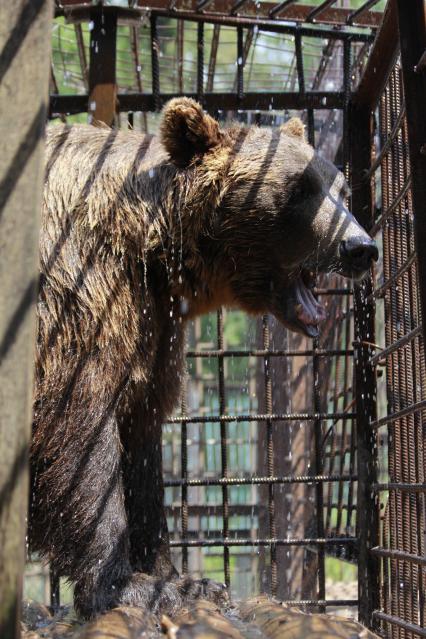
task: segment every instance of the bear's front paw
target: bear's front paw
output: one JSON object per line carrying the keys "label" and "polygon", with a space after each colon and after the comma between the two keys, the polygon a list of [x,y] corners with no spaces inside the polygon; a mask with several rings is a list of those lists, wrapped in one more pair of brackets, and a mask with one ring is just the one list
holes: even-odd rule
{"label": "bear's front paw", "polygon": [[220,606],[226,606],[229,602],[228,592],[224,585],[207,579],[194,580],[188,577],[178,577],[166,580],[140,573],[135,573],[126,587],[120,592],[120,604],[144,607],[155,614],[165,614],[173,616],[184,606],[188,606],[197,599],[204,598]]}

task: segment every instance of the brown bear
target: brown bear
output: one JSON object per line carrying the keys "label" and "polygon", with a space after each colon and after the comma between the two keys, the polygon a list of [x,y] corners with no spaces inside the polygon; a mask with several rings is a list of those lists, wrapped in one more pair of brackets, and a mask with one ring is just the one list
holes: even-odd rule
{"label": "brown bear", "polygon": [[161,425],[177,403],[184,364],[184,332],[187,319],[227,304],[254,313],[272,313],[289,328],[315,337],[324,312],[311,291],[311,271],[333,271],[360,277],[377,257],[376,246],[344,206],[347,187],[343,176],[332,164],[320,158],[306,142],[300,120],[294,119],[280,130],[236,126],[225,130],[192,99],[173,99],[164,109],[159,137],[86,126],[54,126],[48,130],[45,186],[42,222],[33,440],[31,451],[32,480],[29,530],[31,547],[50,561],[54,570],[75,583],[75,608],[86,618],[117,604],[138,605],[171,612],[181,605],[185,597],[223,597],[221,585],[179,577],[171,564],[163,502],[161,451]]}

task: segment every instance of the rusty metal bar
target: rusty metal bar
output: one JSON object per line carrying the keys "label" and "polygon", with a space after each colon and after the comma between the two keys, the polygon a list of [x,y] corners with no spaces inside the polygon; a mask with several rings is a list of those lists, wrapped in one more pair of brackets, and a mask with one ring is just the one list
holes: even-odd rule
{"label": "rusty metal bar", "polygon": [[377,610],[375,610],[373,614],[376,619],[380,620],[398,627],[410,633],[413,633],[418,636],[422,637],[426,637],[426,629],[411,623],[407,622],[400,618],[392,615],[387,614]]}
{"label": "rusty metal bar", "polygon": [[370,366],[376,366],[380,361],[385,359],[394,353],[408,344],[419,335],[422,333],[422,324],[421,324],[407,334],[403,336],[378,353],[371,357],[370,362]]}
{"label": "rusty metal bar", "polygon": [[405,118],[405,105],[403,105],[397,118],[390,134],[385,142],[382,146],[379,153],[372,164],[369,170],[366,174],[366,179],[371,179],[371,177],[376,171],[383,161],[384,156],[388,153],[392,145],[396,138]]}
{"label": "rusty metal bar", "polygon": [[378,492],[394,490],[410,491],[417,492],[426,492],[426,483],[413,483],[391,482],[387,483],[381,483],[373,485],[372,489]]}
{"label": "rusty metal bar", "polygon": [[423,557],[405,552],[397,550],[390,550],[379,547],[371,548],[371,552],[375,555],[386,558],[394,559],[398,561],[403,561],[420,565],[426,566],[426,557]]}
{"label": "rusty metal bar", "polygon": [[[239,351],[235,350],[225,350],[221,351],[217,350],[199,351],[186,351],[186,357],[191,358],[201,358],[218,357],[221,355],[227,357],[259,357],[259,358],[267,356],[272,357],[288,357],[313,356],[314,350],[311,349],[307,350],[243,350]],[[342,356],[353,355],[353,350],[349,349],[348,350],[340,349],[332,350],[318,349],[314,354],[318,357]]]}
{"label": "rusty metal bar", "polygon": [[[160,71],[159,60],[160,46],[157,25],[157,18],[153,15],[150,19],[151,50],[151,62],[152,84],[152,108],[147,110],[159,111],[162,105],[160,99]],[[120,103],[123,109],[123,101],[121,98]],[[140,108],[138,109],[142,111],[146,109]]]}
{"label": "rusty metal bar", "polygon": [[[218,363],[219,402],[219,409],[222,417],[219,420],[220,425],[221,473],[223,479],[228,479],[227,442],[227,421],[223,417],[226,410],[225,387],[224,356],[218,356]],[[229,504],[227,484],[222,484],[222,504],[223,536],[228,538],[229,530]],[[218,350],[223,352],[223,312],[221,308],[217,313],[217,342]],[[225,583],[229,588],[230,584],[230,556],[228,547],[224,547],[224,569]]]}
{"label": "rusty metal bar", "polygon": [[184,479],[182,471],[182,479],[173,479],[164,481],[164,486],[170,487],[189,486],[210,486],[233,485],[276,484],[284,484],[299,483],[312,484],[320,482],[357,481],[357,475],[346,475],[342,474],[338,475],[286,476],[275,476],[259,477],[255,476],[251,477],[228,477],[200,479],[187,479],[187,471]]}
{"label": "rusty metal bar", "polygon": [[321,547],[331,545],[355,545],[359,543],[356,537],[349,537],[316,538],[293,539],[271,538],[262,539],[242,538],[197,539],[170,540],[170,547],[224,547],[224,548],[245,546],[250,547],[299,546],[309,546],[309,545]]}
{"label": "rusty metal bar", "polygon": [[206,91],[212,93],[214,85],[214,77],[217,58],[217,54],[219,42],[220,34],[220,25],[214,25],[213,30],[209,63],[208,72]]}
{"label": "rusty metal bar", "polygon": [[259,421],[307,421],[345,419],[356,419],[356,413],[349,413],[342,412],[338,413],[299,413],[269,414],[253,414],[231,415],[203,416],[201,415],[193,417],[174,417],[169,419],[166,423],[180,423],[185,420],[188,423],[202,423],[237,422],[250,421],[254,422]]}
{"label": "rusty metal bar", "polygon": [[385,425],[396,421],[407,415],[426,409],[426,399],[418,402],[400,410],[394,413],[392,413],[372,422],[371,427],[377,430],[378,429]]}
{"label": "rusty metal bar", "polygon": [[[182,537],[185,538],[188,536],[188,454],[188,443],[187,422],[182,420],[181,425],[181,479],[178,485],[181,485],[181,517]],[[187,413],[187,391],[188,375],[185,373],[183,384],[181,406],[181,412],[184,417]],[[182,548],[182,571],[184,575],[188,572],[188,552],[187,548]],[[163,482],[165,487],[171,485],[167,482]]]}
{"label": "rusty metal bar", "polygon": [[244,33],[242,28],[238,26],[237,31],[237,96],[239,100],[242,100],[244,92],[244,75],[245,55],[243,39],[243,35]]}
{"label": "rusty metal bar", "polygon": [[204,89],[204,23],[200,21],[197,25],[197,99],[201,104],[203,103]]}

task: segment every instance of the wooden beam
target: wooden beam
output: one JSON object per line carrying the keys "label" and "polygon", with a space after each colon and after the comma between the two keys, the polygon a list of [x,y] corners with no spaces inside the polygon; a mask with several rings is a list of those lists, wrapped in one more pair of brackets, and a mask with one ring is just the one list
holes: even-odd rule
{"label": "wooden beam", "polygon": [[51,0],[17,0],[12,3],[0,3],[0,272],[0,566],[0,638],[5,639],[19,638],[23,572],[25,553],[25,524],[28,500],[28,452],[30,436],[35,330],[35,300],[38,278],[38,249],[39,217],[43,176],[43,134],[47,110],[50,63],[50,42],[53,7]]}

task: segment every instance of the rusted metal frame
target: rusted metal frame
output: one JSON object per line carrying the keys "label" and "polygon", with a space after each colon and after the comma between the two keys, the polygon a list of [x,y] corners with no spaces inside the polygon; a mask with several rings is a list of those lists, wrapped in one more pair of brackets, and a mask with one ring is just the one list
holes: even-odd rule
{"label": "rusted metal frame", "polygon": [[352,25],[355,20],[361,15],[372,7],[380,1],[378,0],[367,0],[363,5],[351,13],[348,17],[346,22],[348,25]]}
{"label": "rusted metal frame", "polygon": [[[298,4],[296,0],[286,0],[280,3],[264,2],[257,6],[250,2],[246,15],[258,19],[262,17],[272,17],[276,16],[281,20],[300,22],[305,22],[308,14],[312,10],[311,6]],[[184,17],[188,12],[203,11],[203,15],[216,14],[229,15],[229,0],[215,0],[214,11],[210,12],[208,6],[213,0],[194,0],[185,3],[185,8],[176,7],[176,0],[172,0],[166,9],[175,17]],[[134,19],[132,13],[137,11],[142,15],[153,9],[164,9],[164,0],[150,0],[150,2],[135,2],[131,8],[120,7],[121,12],[119,19],[123,21],[128,21]],[[349,17],[353,13],[352,9],[334,7],[324,11],[321,16],[321,23],[342,26],[346,25]],[[355,21],[358,27],[379,28],[383,14],[378,11],[365,12]],[[84,13],[89,5],[76,2],[72,2],[63,7],[56,7],[55,17],[64,16],[72,20],[73,12]]]}
{"label": "rusted metal frame", "polygon": [[410,563],[419,565],[426,566],[426,557],[416,555],[402,551],[396,550],[387,549],[380,547],[372,548],[371,551],[374,554],[381,557],[393,559],[398,561],[402,561]]}
{"label": "rusted metal frame", "polygon": [[308,22],[313,22],[317,17],[319,15],[322,13],[332,5],[336,3],[337,0],[324,0],[320,5],[311,10],[305,19]]}
{"label": "rusted metal frame", "polygon": [[159,111],[162,105],[160,99],[160,70],[159,61],[160,45],[157,24],[157,19],[155,15],[152,15],[150,19],[151,50],[151,63],[152,85],[152,97],[153,99],[152,108],[147,110]]}
{"label": "rusted metal frame", "polygon": [[[356,393],[357,473],[358,477],[357,500],[357,532],[359,541],[358,552],[358,580],[359,618],[361,622],[370,627],[374,625],[372,613],[380,606],[380,584],[379,561],[369,553],[370,549],[378,545],[379,529],[379,514],[375,496],[371,491],[371,485],[377,482],[377,454],[376,435],[370,422],[376,419],[376,383],[375,372],[370,362],[375,336],[374,316],[375,310],[374,301],[365,302],[373,290],[371,277],[354,287],[354,325],[356,350],[354,362]],[[355,216],[368,231],[372,227],[373,207],[371,185],[362,180],[365,169],[371,165],[372,121],[370,107],[356,105],[352,102],[349,106],[352,183],[357,185],[352,194],[352,210]]]}
{"label": "rusted metal frame", "polygon": [[249,28],[255,26],[261,31],[294,35],[298,30],[303,37],[314,37],[341,40],[350,39],[355,42],[371,42],[374,38],[371,34],[359,31],[355,32],[326,28],[320,28],[297,25],[295,26],[272,20],[260,18],[255,18],[215,14],[184,12],[171,12],[165,9],[152,9],[151,16],[170,18],[176,19],[182,17],[187,21],[196,22],[202,22],[212,24],[218,24],[224,26]]}
{"label": "rusted metal frame", "polygon": [[[398,410],[414,403],[412,391],[412,345],[410,335],[412,309],[410,303],[407,277],[403,277],[400,285],[391,290],[395,304],[392,309],[394,333],[394,339],[402,334],[406,341],[407,348],[397,348],[393,351],[396,364],[394,371],[394,382],[393,386],[396,391],[397,401],[395,406]],[[415,467],[413,470],[414,450],[414,413],[409,413],[396,422],[391,445],[395,446],[398,479],[411,481],[415,479]],[[415,504],[415,494],[399,492],[395,495],[398,503],[398,511],[395,513],[398,527],[398,549],[410,553],[414,550],[411,543],[417,528]],[[412,564],[395,562],[399,573],[399,600],[401,608],[400,616],[410,622],[414,622],[417,616],[418,607],[413,591],[413,587],[417,580],[418,567]],[[396,264],[405,263],[407,256],[407,216],[403,215],[404,203],[403,199],[393,219],[394,234],[393,259]],[[399,130],[391,155],[392,185],[394,196],[398,194],[404,182],[404,161],[406,154],[402,148],[403,140]],[[396,114],[401,110],[403,100],[400,74],[397,66],[393,71],[390,86],[390,101],[393,130],[397,118]],[[393,342],[392,347],[401,342],[397,339]]]}
{"label": "rusted metal frame", "polygon": [[204,87],[204,24],[202,21],[197,23],[197,87],[196,85],[197,100],[203,105]]}
{"label": "rusted metal frame", "polygon": [[[188,534],[188,459],[187,422],[182,420],[181,425],[181,479],[178,485],[181,486],[181,517],[182,537],[186,538]],[[181,407],[181,412],[184,417],[187,413],[188,372],[185,372],[182,394]],[[182,573],[185,574],[188,572],[188,548],[182,548]],[[169,482],[164,482],[165,487],[169,486]]]}
{"label": "rusted metal frame", "polygon": [[216,65],[218,48],[220,35],[220,25],[213,25],[213,31],[209,63],[206,90],[208,92],[212,92],[214,85],[214,77]]}
{"label": "rusted metal frame", "polygon": [[[224,357],[221,355],[218,356],[218,379],[219,401],[219,408],[221,416],[218,421],[220,425],[220,431],[221,469],[221,477],[227,480],[228,474],[227,447],[227,422],[224,418],[226,407]],[[227,539],[229,532],[229,498],[227,485],[225,483],[222,487],[222,509],[223,531],[223,537]],[[224,344],[223,341],[223,312],[221,308],[217,313],[217,345],[219,351],[223,351]],[[230,588],[230,555],[228,547],[224,547],[224,570],[225,584]]]}
{"label": "rusted metal frame", "polygon": [[224,414],[215,416],[210,416],[200,415],[192,417],[175,417],[169,418],[166,423],[180,423],[185,420],[188,423],[224,423],[250,421],[254,422],[259,421],[312,421],[321,420],[325,421],[329,420],[346,418],[347,419],[356,419],[356,413],[322,413],[309,413],[259,414],[233,415],[228,415]]}
{"label": "rusted metal frame", "polygon": [[[248,477],[230,477],[199,479],[187,479],[187,476],[181,478],[171,479],[164,482],[165,487],[194,486],[212,486],[233,485],[278,484],[284,484],[301,483],[312,484],[316,482],[325,482],[329,483],[341,481],[356,481],[358,476],[344,475],[337,474],[335,475],[279,476],[256,477],[258,476]],[[182,423],[186,426],[186,422]]]}
{"label": "rusted metal frame", "polygon": [[385,425],[392,423],[405,416],[411,413],[419,412],[420,411],[426,409],[426,400],[421,400],[412,405],[374,421],[371,423],[371,427],[376,430],[380,428]]}
{"label": "rusted metal frame", "polygon": [[90,34],[89,98],[89,113],[97,120],[111,126],[115,123],[117,111],[116,56],[117,30],[117,12],[112,11],[104,12],[102,7],[91,7],[90,16],[92,27]]}
{"label": "rusted metal frame", "polygon": [[224,547],[224,548],[245,546],[250,547],[291,546],[313,546],[322,547],[330,545],[356,545],[358,540],[354,537],[310,538],[297,539],[269,538],[262,539],[242,538],[236,538],[201,539],[192,539],[170,540],[170,547]]}
{"label": "rusted metal frame", "polygon": [[391,277],[386,280],[383,285],[373,291],[371,297],[377,299],[382,298],[391,287],[395,285],[398,280],[402,276],[412,267],[415,262],[417,257],[416,252],[412,252],[409,257],[398,269]]}
{"label": "rusted metal frame", "polygon": [[[220,356],[229,357],[286,357],[311,356],[315,353],[310,349],[308,350],[238,350],[225,350],[221,351],[217,350],[207,351],[186,351],[186,358],[208,358],[213,357],[215,358]],[[338,357],[342,356],[353,355],[353,350],[351,349],[346,350],[342,349],[336,350],[331,350],[319,349],[315,354],[319,357],[323,357],[334,356]]]}
{"label": "rusted metal frame", "polygon": [[370,179],[373,174],[380,166],[383,160],[384,155],[386,155],[397,138],[400,129],[403,123],[405,116],[405,105],[403,105],[397,118],[393,126],[392,130],[390,134],[381,148],[379,153],[375,159],[366,175],[366,179]]}
{"label": "rusted metal frame", "polygon": [[[426,199],[426,155],[425,151],[426,135],[426,122],[424,116],[424,106],[426,98],[426,77],[424,73],[416,73],[414,69],[426,48],[426,24],[424,3],[420,0],[412,0],[409,13],[400,0],[396,0],[398,19],[402,69],[406,104],[409,150],[412,181],[412,195],[414,214],[414,226],[415,242],[418,259],[418,274],[423,315],[426,318],[426,217],[423,212]],[[424,343],[426,343],[426,321],[423,332]]]}
{"label": "rusted metal frame", "polygon": [[[267,472],[269,477],[275,476],[274,459],[273,425],[271,419],[266,419],[266,454]],[[270,363],[269,356],[265,355],[263,359],[264,388],[265,400],[265,409],[268,414],[272,414],[272,384]],[[269,525],[269,535],[273,540],[276,536],[275,507],[274,494],[274,482],[268,485],[268,503]],[[271,594],[275,597],[278,585],[277,560],[277,553],[275,544],[270,544],[270,559],[271,571],[270,584]],[[270,335],[267,315],[262,318],[262,335],[263,349],[267,354],[270,344]]]}
{"label": "rusted metal frame", "polygon": [[[205,107],[209,110],[219,109],[224,110],[270,110],[271,103],[277,111],[288,109],[301,110],[306,108],[335,109],[343,108],[343,94],[339,92],[308,92],[303,96],[298,92],[246,93],[240,101],[235,94],[217,93],[205,93],[203,99]],[[154,111],[162,106],[172,98],[178,96],[178,93],[156,94],[119,94],[117,98],[122,111]],[[50,99],[50,117],[57,114],[74,114],[87,112],[89,99],[87,95],[52,95]],[[197,99],[197,93],[185,93],[186,97]],[[159,74],[153,84],[159,91]],[[154,53],[153,66],[157,68],[158,59],[156,63]]]}
{"label": "rusted metal frame", "polygon": [[400,349],[407,345],[415,338],[422,333],[422,326],[421,324],[409,332],[393,342],[387,347],[381,351],[370,358],[370,366],[376,366],[380,361],[385,359]]}
{"label": "rusted metal frame", "polygon": [[360,108],[366,108],[372,111],[376,108],[384,89],[391,71],[395,63],[399,48],[397,28],[395,0],[389,0],[384,13],[382,22],[375,39],[362,77],[353,97],[353,104]]}
{"label": "rusted metal frame", "polygon": [[398,617],[376,610],[373,614],[374,614],[374,618],[385,622],[392,625],[400,628],[407,632],[412,633],[417,636],[426,637],[426,629],[411,623],[405,621]]}
{"label": "rusted metal frame", "polygon": [[83,36],[81,24],[74,24],[78,55],[83,79],[86,90],[89,90],[89,75],[88,70],[86,53]]}

